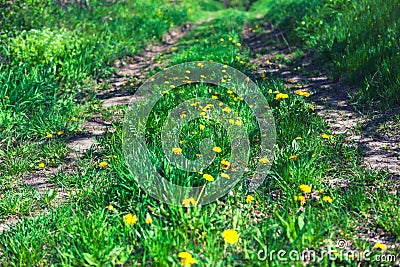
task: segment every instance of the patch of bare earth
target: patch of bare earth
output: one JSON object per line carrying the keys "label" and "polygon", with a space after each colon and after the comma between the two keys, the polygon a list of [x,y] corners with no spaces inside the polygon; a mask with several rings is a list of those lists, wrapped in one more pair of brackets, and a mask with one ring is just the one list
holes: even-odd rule
{"label": "patch of bare earth", "polygon": [[[102,108],[106,109],[118,105],[128,105],[134,96],[132,91],[126,89],[128,84],[131,88],[136,88],[146,79],[149,72],[155,69],[165,67],[167,62],[159,63],[155,59],[161,54],[166,54],[171,52],[173,47],[179,39],[186,35],[195,25],[191,24],[186,24],[181,27],[171,28],[162,38],[161,44],[157,44],[153,43],[145,49],[142,54],[118,60],[114,63],[115,73],[110,80],[103,80],[99,82],[110,83],[108,89],[102,89],[98,91],[96,95],[98,99],[102,100]],[[112,131],[112,122],[114,118],[110,121],[103,120],[101,114],[96,114],[83,123],[83,134],[73,136],[68,139],[67,144],[71,151],[64,164],[56,168],[49,168],[39,171],[25,174],[20,177],[21,185],[25,185],[33,187],[37,189],[38,193],[43,194],[50,190],[56,190],[56,195],[54,203],[58,205],[69,199],[70,193],[64,188],[58,187],[49,180],[58,172],[69,173],[73,172],[79,167],[75,164],[84,154],[87,150],[92,149],[96,146],[95,138],[100,137],[107,131]],[[11,225],[15,225],[27,216],[15,215],[0,223],[0,233],[6,230],[9,230]],[[34,216],[44,212],[39,210],[29,215]]]}
{"label": "patch of bare earth", "polygon": [[[392,175],[387,179],[394,183],[393,190],[398,190],[400,171],[400,110],[393,110],[384,114],[379,114],[367,117],[356,111],[350,102],[349,95],[354,92],[354,88],[343,86],[340,80],[336,82],[329,80],[326,74],[320,70],[320,66],[315,66],[312,61],[312,55],[299,55],[295,47],[288,43],[282,31],[273,27],[269,22],[259,20],[258,27],[263,30],[254,32],[254,25],[244,25],[242,33],[247,47],[251,50],[252,58],[251,63],[257,66],[257,70],[253,74],[255,78],[265,77],[263,79],[274,77],[282,79],[286,87],[294,90],[301,90],[310,92],[312,101],[315,101],[315,109],[329,124],[333,132],[337,134],[343,134],[350,144],[362,149],[363,153],[364,164],[374,169],[383,169],[389,171]],[[395,238],[382,229],[368,229],[361,226],[358,236],[368,241],[385,243],[392,247],[398,247]],[[331,182],[347,185],[347,180]]]}

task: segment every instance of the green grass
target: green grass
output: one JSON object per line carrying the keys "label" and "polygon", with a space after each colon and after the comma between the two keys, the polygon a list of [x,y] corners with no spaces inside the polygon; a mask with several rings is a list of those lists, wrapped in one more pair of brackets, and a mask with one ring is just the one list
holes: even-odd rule
{"label": "green grass", "polygon": [[300,1],[283,0],[277,1],[261,0],[252,6],[251,11],[263,14],[277,26],[281,27],[287,34],[292,42],[307,50],[311,50],[318,62],[323,64],[333,80],[343,80],[347,85],[357,88],[357,92],[353,96],[353,102],[366,111],[371,111],[371,107],[377,107],[384,109],[398,106],[400,102],[399,94],[400,76],[400,60],[398,36],[400,21],[400,6],[398,1],[354,1],[340,0],[330,1],[326,0]]}
{"label": "green grass", "polygon": [[[230,194],[208,205],[192,207],[169,206],[154,199],[141,189],[130,173],[122,151],[123,120],[114,120],[114,131],[105,133],[98,141],[100,148],[87,151],[76,163],[74,172],[58,172],[49,179],[71,193],[68,202],[58,207],[50,205],[51,195],[40,195],[12,180],[19,174],[34,171],[40,161],[55,166],[62,164],[67,152],[65,144],[67,137],[79,133],[79,123],[97,111],[107,120],[116,113],[125,112],[125,108],[112,108],[104,111],[93,98],[92,85],[76,78],[76,85],[61,86],[63,74],[45,75],[46,68],[33,64],[33,69],[40,74],[23,76],[25,66],[19,58],[12,66],[7,65],[2,79],[8,98],[3,100],[1,112],[5,127],[0,132],[2,139],[12,140],[0,146],[0,171],[6,178],[1,181],[0,218],[4,219],[14,215],[22,215],[46,207],[48,212],[28,217],[0,235],[0,261],[7,266],[181,266],[178,254],[184,251],[190,252],[197,262],[196,266],[283,266],[276,256],[263,262],[257,258],[258,251],[266,248],[270,251],[313,249],[319,251],[333,249],[340,238],[352,242],[352,249],[373,251],[371,258],[384,253],[372,248],[375,244],[360,238],[369,228],[377,232],[383,231],[398,241],[400,232],[398,220],[399,193],[391,191],[391,181],[387,173],[371,171],[362,166],[359,153],[345,141],[343,136],[332,134],[325,121],[314,112],[308,98],[296,95],[284,86],[280,79],[255,79],[271,108],[276,123],[277,141],[276,157],[265,181],[255,193],[248,193],[245,183],[239,183]],[[156,60],[165,61],[170,65],[197,60],[212,61],[230,65],[247,74],[253,71],[250,54],[241,37],[242,25],[255,14],[237,10],[217,11],[221,4],[215,3],[206,12],[216,11],[216,19],[199,25],[177,43],[171,54],[161,55]],[[257,160],[259,135],[248,106],[235,95],[220,87],[200,84],[179,87],[167,94],[156,104],[146,128],[148,145],[154,164],[176,184],[205,183],[201,175],[193,173],[190,179],[165,160],[160,141],[161,124],[170,111],[180,102],[194,97],[218,95],[218,99],[238,113],[249,136],[253,162]],[[186,125],[181,135],[183,153],[189,158],[196,158],[199,140],[210,136],[224,150],[206,172],[217,175],[219,160],[230,155],[226,151],[230,143],[221,127],[202,117]],[[101,2],[90,1],[96,18],[91,21],[84,8],[70,7],[56,12],[73,12],[66,22],[82,20],[89,30],[91,23],[103,26],[98,15],[108,10],[128,16],[132,2],[121,2],[102,7]],[[317,266],[357,266],[358,262],[353,259],[331,261],[326,256],[313,264]],[[239,242],[229,246],[221,235],[228,228],[237,230]],[[136,40],[143,44],[150,40],[155,26],[151,24],[141,30],[143,34]],[[143,2],[138,17],[158,10]],[[77,103],[79,92],[89,91],[88,103]],[[124,217],[130,213],[137,216],[137,221],[133,226],[124,222]],[[12,27],[35,23],[28,13],[25,22],[22,18]],[[89,66],[88,80],[95,80],[97,70]],[[114,27],[123,27],[121,22],[112,26],[106,34],[110,41]],[[299,185],[310,185],[313,193],[303,193]],[[176,7],[177,14],[165,7],[172,19],[183,11]],[[277,93],[288,93],[288,99],[275,100]],[[55,65],[44,56],[45,64],[50,72]],[[15,91],[19,82],[28,94],[24,95]],[[289,260],[286,265],[303,266],[302,262]],[[54,16],[48,26],[62,22]],[[298,196],[305,196],[307,202],[301,206]],[[398,246],[385,253],[399,254]],[[123,56],[111,48],[108,55]],[[333,199],[332,203],[322,200],[325,195]],[[81,27],[74,26],[69,31],[82,31]],[[247,203],[247,195],[253,196],[254,200]],[[106,167],[101,168],[99,162],[108,162]],[[53,139],[46,138],[47,133],[53,133]],[[371,266],[379,266],[379,262],[371,261]],[[62,130],[66,133],[58,137],[57,132]],[[49,54],[61,56],[50,49]],[[200,124],[206,125],[204,130],[199,130]],[[145,223],[150,216],[152,224]],[[80,121],[71,121],[76,116]]]}

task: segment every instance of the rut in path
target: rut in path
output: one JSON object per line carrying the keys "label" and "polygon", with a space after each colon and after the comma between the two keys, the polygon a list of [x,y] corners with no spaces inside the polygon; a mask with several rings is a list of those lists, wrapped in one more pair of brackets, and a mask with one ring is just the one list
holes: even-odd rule
{"label": "rut in path", "polygon": [[[164,67],[166,63],[157,64],[154,59],[161,54],[166,54],[170,53],[173,46],[195,26],[199,25],[201,22],[194,24],[189,23],[182,26],[170,29],[162,38],[161,44],[151,44],[144,50],[142,54],[121,60],[117,60],[114,65],[116,72],[110,80],[104,80],[100,82],[110,82],[110,89],[99,91],[96,98],[103,100],[102,107],[107,108],[118,105],[127,105],[133,97],[131,92],[126,90],[124,85],[136,77],[136,81],[133,87],[137,87],[146,79],[149,72],[154,69]],[[71,137],[68,139],[67,144],[71,151],[64,163],[56,168],[46,169],[21,175],[20,179],[22,184],[36,188],[39,194],[44,194],[50,190],[56,190],[56,196],[55,203],[58,205],[66,201],[69,197],[69,192],[64,188],[58,187],[50,181],[50,177],[60,172],[67,173],[71,173],[77,168],[76,163],[79,159],[88,150],[96,146],[95,137],[102,137],[107,130],[112,130],[112,122],[102,120],[101,114],[95,114],[92,118],[82,124],[84,134]],[[0,224],[0,233],[6,230],[9,230],[11,225],[18,224],[24,216],[15,215]],[[33,216],[42,213],[43,211],[38,210],[29,215]]]}
{"label": "rut in path", "polygon": [[[283,56],[285,60],[289,60],[293,59],[293,52],[297,49],[289,45],[283,34],[280,30],[274,28],[270,23],[260,20],[260,26],[266,30],[261,34],[255,34],[249,29],[249,25],[245,25],[243,29],[243,34],[247,45],[253,54],[252,63],[258,66],[262,66],[258,70],[258,78],[261,73],[265,72],[278,75],[285,83],[286,87],[308,91],[312,94],[311,99],[316,102],[316,111],[329,123],[331,128],[335,133],[344,135],[348,141],[357,147],[361,148],[365,165],[374,169],[384,169],[390,172],[395,183],[399,185],[400,173],[400,133],[398,129],[393,132],[380,133],[377,128],[379,123],[388,122],[396,114],[400,114],[400,108],[396,110],[392,110],[383,114],[367,117],[356,111],[350,103],[349,94],[353,93],[354,89],[348,86],[344,86],[340,81],[336,82],[330,81],[327,76],[319,70],[319,66],[312,65],[312,57],[308,55],[302,58],[300,62],[296,62],[297,66],[287,66],[283,63],[277,63],[276,56]],[[295,67],[299,67],[307,74],[298,74],[293,71]],[[255,56],[259,53],[262,56]],[[269,64],[266,63],[268,59]]]}

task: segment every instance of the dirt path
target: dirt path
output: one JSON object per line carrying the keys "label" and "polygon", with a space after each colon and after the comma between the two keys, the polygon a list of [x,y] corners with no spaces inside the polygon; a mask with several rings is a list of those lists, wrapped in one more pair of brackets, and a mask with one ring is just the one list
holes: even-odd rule
{"label": "dirt path", "polygon": [[[105,109],[119,105],[127,105],[130,101],[133,94],[132,90],[127,90],[127,84],[131,88],[138,88],[147,76],[149,72],[154,69],[164,67],[166,62],[159,64],[154,59],[161,54],[166,54],[170,53],[173,46],[195,26],[202,22],[195,24],[186,24],[180,27],[170,29],[162,38],[162,44],[156,44],[154,43],[144,49],[142,54],[121,60],[117,60],[114,65],[116,69],[115,75],[109,80],[104,80],[99,82],[110,83],[109,89],[99,91],[96,97],[102,100],[102,108]],[[78,167],[76,163],[84,154],[88,150],[96,147],[96,137],[102,137],[105,132],[112,129],[112,122],[103,120],[101,114],[95,114],[93,117],[86,121],[82,125],[84,134],[70,137],[67,142],[67,145],[71,151],[64,163],[56,168],[47,168],[43,170],[24,174],[19,177],[22,185],[30,186],[36,188],[39,194],[45,194],[50,190],[56,190],[56,195],[54,203],[58,205],[68,200],[70,194],[67,189],[55,186],[49,179],[60,172],[72,172]],[[18,223],[24,218],[29,216],[15,215],[0,223],[0,233],[11,228],[9,227]],[[34,216],[44,212],[44,210],[38,210],[29,215]]]}
{"label": "dirt path", "polygon": [[[259,66],[256,74],[259,78],[262,73],[268,73],[284,79],[286,86],[295,90],[300,89],[312,93],[311,99],[316,102],[316,110],[329,124],[334,133],[344,135],[348,141],[361,149],[363,153],[364,164],[371,168],[388,170],[392,174],[392,178],[396,180],[400,179],[400,126],[390,128],[395,115],[400,113],[400,109],[391,111],[384,114],[365,116],[355,110],[350,103],[349,94],[354,89],[342,85],[341,81],[333,82],[312,63],[312,57],[307,55],[303,57],[296,57],[296,48],[287,43],[284,34],[269,23],[259,20],[259,27],[265,30],[261,33],[254,33],[249,25],[245,25],[243,29],[243,35],[253,55],[252,63]],[[292,61],[292,64],[286,64],[287,61]]]}

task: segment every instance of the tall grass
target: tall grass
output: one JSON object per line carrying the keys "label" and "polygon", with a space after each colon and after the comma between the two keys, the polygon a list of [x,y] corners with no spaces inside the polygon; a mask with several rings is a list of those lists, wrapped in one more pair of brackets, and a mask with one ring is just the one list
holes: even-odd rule
{"label": "tall grass", "polygon": [[370,105],[383,108],[398,106],[400,102],[400,44],[399,40],[400,26],[400,3],[395,0],[378,0],[374,1],[364,0],[353,1],[343,0],[323,0],[301,1],[284,0],[276,1],[262,0],[257,2],[253,8],[254,12],[256,7],[265,7],[267,17],[290,34],[291,40],[315,52],[317,57],[325,64],[331,76],[335,80],[343,79],[348,84],[359,89],[354,98],[356,102],[366,107]]}

